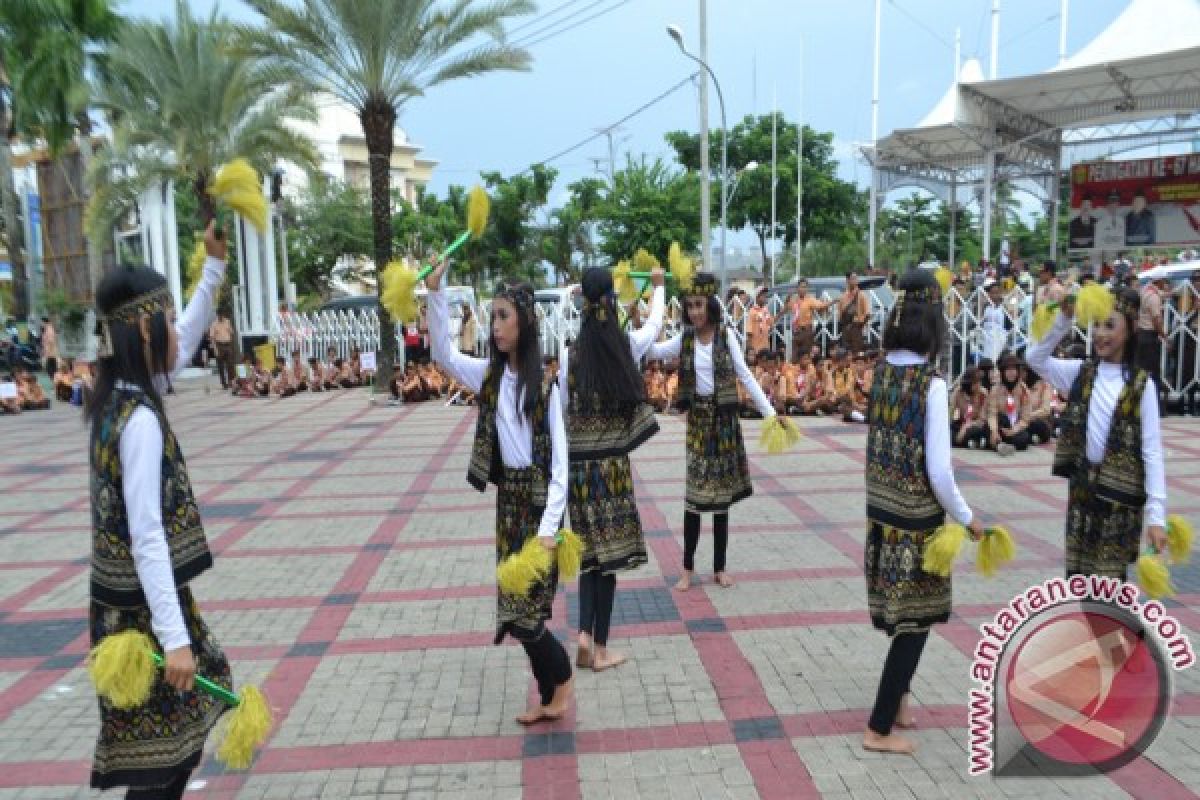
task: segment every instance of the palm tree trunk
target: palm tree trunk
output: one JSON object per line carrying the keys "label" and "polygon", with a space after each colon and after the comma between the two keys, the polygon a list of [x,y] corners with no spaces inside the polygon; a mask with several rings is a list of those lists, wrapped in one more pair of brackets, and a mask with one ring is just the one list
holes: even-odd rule
{"label": "palm tree trunk", "polygon": [[380,347],[376,376],[377,387],[381,391],[386,388],[386,381],[392,373],[396,357],[395,327],[388,311],[382,304],[383,287],[382,274],[392,255],[390,176],[390,160],[393,149],[394,126],[396,115],[394,107],[385,99],[371,99],[366,105],[360,117],[368,150],[374,260],[377,291],[380,301],[378,310]]}
{"label": "palm tree trunk", "polygon": [[[9,257],[13,272],[13,309],[5,309],[5,313],[17,318],[24,318],[30,313],[28,293],[29,280],[24,257],[23,232],[17,218],[17,204],[19,200],[14,190],[12,176],[10,143],[6,131],[0,131],[0,208],[3,212],[8,244]],[[2,101],[0,101],[0,125],[4,125],[5,115]]]}
{"label": "palm tree trunk", "polygon": [[[87,112],[83,110],[77,117],[77,144],[81,162],[81,175],[88,176],[94,153],[90,139],[91,125],[87,117]],[[93,295],[103,274],[103,261],[104,243],[94,241],[85,234],[85,243],[88,267],[89,287]],[[87,179],[82,181],[85,208],[88,200]]]}

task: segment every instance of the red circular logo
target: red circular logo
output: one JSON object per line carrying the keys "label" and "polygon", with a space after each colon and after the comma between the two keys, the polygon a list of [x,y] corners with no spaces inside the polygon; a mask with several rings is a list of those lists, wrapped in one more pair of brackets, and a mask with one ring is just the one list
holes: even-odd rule
{"label": "red circular logo", "polygon": [[1143,738],[1156,732],[1156,722],[1160,720],[1164,696],[1169,692],[1155,657],[1141,634],[1118,618],[1100,613],[1081,610],[1062,614],[1039,624],[1022,642],[1009,661],[1004,680],[1011,718],[1028,744],[1047,757],[1063,763],[1096,766],[1118,759],[1143,745]]}

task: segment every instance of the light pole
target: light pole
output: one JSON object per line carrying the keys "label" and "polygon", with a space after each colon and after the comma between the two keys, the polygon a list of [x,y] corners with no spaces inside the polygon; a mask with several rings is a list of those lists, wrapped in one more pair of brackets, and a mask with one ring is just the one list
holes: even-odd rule
{"label": "light pole", "polygon": [[[702,59],[688,52],[684,44],[681,28],[677,25],[667,25],[667,33],[676,43],[684,55],[704,68],[712,80],[717,92],[721,114],[722,132],[721,177],[721,231],[720,246],[721,250],[719,263],[721,291],[723,297],[727,287],[726,242],[727,216],[729,196],[728,187],[728,132],[725,106],[720,85],[710,66]],[[707,127],[707,119],[703,123]]]}

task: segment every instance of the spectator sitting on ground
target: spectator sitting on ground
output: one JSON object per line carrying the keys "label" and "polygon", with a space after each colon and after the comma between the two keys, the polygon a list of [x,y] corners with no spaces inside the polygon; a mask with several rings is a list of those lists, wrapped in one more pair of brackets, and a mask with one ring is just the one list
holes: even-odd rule
{"label": "spectator sitting on ground", "polygon": [[405,377],[402,365],[396,362],[393,366],[393,373],[388,383],[390,397],[388,401],[388,406],[398,406],[401,402],[403,396],[402,391]]}
{"label": "spectator sitting on ground", "polygon": [[1025,368],[1025,383],[1029,390],[1029,431],[1032,445],[1048,442],[1058,435],[1059,409],[1062,404],[1056,389],[1033,369]]}
{"label": "spectator sitting on ground", "polygon": [[34,374],[22,371],[19,388],[21,399],[22,410],[28,411],[41,410],[48,410],[50,406],[50,401]]}
{"label": "spectator sitting on ground", "polygon": [[808,415],[824,416],[837,410],[837,399],[834,391],[832,373],[830,367],[830,359],[823,357],[819,357],[814,361],[813,370],[813,377],[808,386],[806,399],[801,404],[801,413]]}
{"label": "spectator sitting on ground", "polygon": [[[241,365],[235,370],[231,385],[233,396],[250,397],[254,396],[255,362],[251,355],[245,354]],[[244,373],[244,377],[238,373]]]}
{"label": "spectator sitting on ground", "polygon": [[361,385],[368,385],[374,381],[375,373],[375,369],[363,369],[360,349],[356,346],[352,348],[351,359],[354,371],[358,378]]}
{"label": "spectator sitting on ground", "polygon": [[438,367],[427,360],[418,365],[417,370],[427,393],[431,397],[441,397],[445,395],[446,391],[446,381],[444,376]]}
{"label": "spectator sitting on ground", "polygon": [[14,375],[10,373],[7,373],[0,378],[0,383],[11,385],[16,394],[11,398],[4,398],[0,399],[0,413],[11,414],[17,414],[21,413],[22,409],[21,399],[22,393]]}
{"label": "spectator sitting on ground", "polygon": [[321,365],[322,371],[322,377],[324,389],[329,390],[341,388],[339,380],[340,376],[340,362],[336,355],[336,348],[330,347],[327,351],[326,361]]}
{"label": "spectator sitting on ground", "polygon": [[343,388],[355,388],[361,385],[358,373],[351,359],[339,359],[335,362],[338,368],[338,373],[337,382]]}
{"label": "spectator sitting on ground", "polygon": [[812,365],[812,357],[810,352],[799,352],[796,363],[784,366],[784,372],[787,383],[787,388],[784,401],[786,413],[795,415],[803,413],[803,407],[808,398],[811,389],[816,382],[816,372]]}
{"label": "spectator sitting on ground", "polygon": [[657,412],[662,412],[666,409],[665,375],[662,370],[660,362],[656,360],[650,360],[644,372],[644,390],[647,401]]}
{"label": "spectator sitting on ground", "polygon": [[405,369],[403,380],[401,384],[401,392],[404,402],[408,403],[424,401],[428,398],[428,394],[415,364],[410,362]]}
{"label": "spectator sitting on ground", "polygon": [[989,396],[988,422],[989,426],[989,445],[1003,456],[1011,456],[1014,452],[1026,450],[1030,443],[1029,423],[1030,419],[1029,396],[1025,385],[1021,380],[1021,361],[1014,353],[1004,353],[999,362],[999,379],[993,387]]}
{"label": "spectator sitting on ground", "polygon": [[264,368],[260,359],[256,357],[253,360],[252,383],[253,391],[254,395],[264,397],[269,396],[272,382],[272,374]]}
{"label": "spectator sitting on ground", "polygon": [[281,398],[290,397],[296,393],[296,389],[291,378],[291,371],[285,364],[276,364],[272,374],[271,389],[271,393]]}
{"label": "spectator sitting on ground", "polygon": [[323,371],[322,367],[319,361],[316,357],[310,357],[308,361],[307,373],[308,377],[308,387],[311,392],[320,392],[324,390]]}
{"label": "spectator sitting on ground", "polygon": [[53,377],[53,382],[55,397],[59,402],[70,402],[71,398],[74,378],[73,377],[73,363],[72,359],[66,359],[58,364],[57,369]]}
{"label": "spectator sitting on ground", "polygon": [[290,368],[291,373],[290,378],[293,388],[297,391],[306,391],[309,387],[309,371],[301,357],[300,350],[293,350]]}
{"label": "spectator sitting on ground", "polygon": [[72,389],[71,405],[83,406],[90,397],[94,383],[94,375],[90,364],[81,360],[75,360],[74,365],[74,375]]}
{"label": "spectator sitting on ground", "polygon": [[952,446],[974,449],[986,446],[988,438],[988,425],[986,419],[986,411],[988,403],[988,392],[981,386],[979,370],[974,367],[968,367],[961,375],[950,398]]}

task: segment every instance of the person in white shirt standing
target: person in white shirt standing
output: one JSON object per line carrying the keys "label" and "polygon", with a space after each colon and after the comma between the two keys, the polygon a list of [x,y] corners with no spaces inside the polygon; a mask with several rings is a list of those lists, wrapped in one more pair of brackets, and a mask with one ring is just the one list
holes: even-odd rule
{"label": "person in white shirt standing", "polygon": [[227,706],[192,687],[197,673],[232,690],[229,662],[200,616],[188,583],[213,564],[181,450],[168,422],[162,398],[172,376],[184,368],[203,337],[225,269],[226,243],[210,222],[204,237],[206,253],[203,276],[179,322],[165,278],[147,267],[119,267],[109,272],[96,288],[97,334],[100,340],[97,383],[85,411],[91,425],[90,452],[93,525],[90,594],[90,632],[93,647],[108,635],[132,629],[152,635],[165,657],[165,669],[157,674],[146,702],[130,709],[116,709],[107,699],[100,699],[101,726],[91,774],[92,788],[129,787],[128,798],[181,798],[191,772],[199,765],[205,738]]}
{"label": "person in white shirt standing", "polygon": [[953,473],[947,384],[934,366],[945,339],[946,327],[940,286],[930,270],[911,270],[900,278],[896,300],[882,333],[886,357],[876,368],[869,405],[865,476],[867,526],[864,561],[868,606],[873,626],[887,634],[891,641],[863,742],[863,749],[909,755],[916,748],[911,740],[893,731],[893,726],[912,727],[913,719],[908,707],[910,686],[932,625],[947,622],[952,609],[952,580],[923,570],[923,549],[948,516],[969,529],[973,540],[981,539],[985,530],[960,493]]}
{"label": "person in white shirt standing", "polygon": [[1126,246],[1125,225],[1125,216],[1121,211],[1121,200],[1120,193],[1114,188],[1107,194],[1107,202],[1105,210],[1098,215],[1094,229],[1094,240],[1096,248],[1107,253],[1123,251]]}
{"label": "person in white shirt standing", "polygon": [[[447,297],[441,286],[447,263],[442,260],[426,278],[431,355],[452,376],[477,394],[478,420],[466,480],[481,493],[489,483],[497,485],[496,554],[498,563],[520,551],[533,538],[553,554],[566,507],[568,455],[564,416],[556,382],[543,389],[543,370],[533,289],[527,282],[502,281],[492,300],[489,358],[476,358],[462,353],[451,338]],[[558,569],[553,567],[546,578],[535,581],[524,595],[498,587],[495,644],[500,644],[507,634],[523,644],[540,694],[539,702],[516,718],[523,725],[560,719],[566,714],[572,692],[573,677],[570,661],[564,647],[546,625],[557,589]]]}
{"label": "person in white shirt standing", "polygon": [[1108,319],[1092,327],[1093,358],[1088,360],[1053,358],[1055,347],[1072,330],[1073,301],[1064,302],[1049,333],[1026,352],[1029,365],[1061,392],[1068,393],[1054,459],[1053,474],[1069,479],[1065,548],[1066,575],[1093,574],[1126,579],[1127,565],[1137,560],[1144,523],[1148,544],[1160,553],[1166,550],[1166,486],[1156,387],[1152,378],[1135,364],[1135,328],[1141,300],[1135,290],[1114,290],[1115,307]]}
{"label": "person in white shirt standing", "polygon": [[717,281],[711,273],[697,273],[684,302],[688,324],[682,333],[650,347],[647,357],[658,360],[679,359],[678,406],[687,413],[683,574],[674,588],[680,591],[689,590],[694,569],[694,554],[699,542],[700,513],[714,513],[714,579],[720,587],[731,588],[734,582],[725,572],[730,506],[753,493],[738,412],[738,382],[749,394],[765,425],[777,414],[746,364],[738,337],[726,322],[717,294]]}

